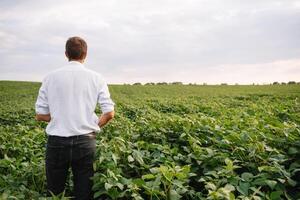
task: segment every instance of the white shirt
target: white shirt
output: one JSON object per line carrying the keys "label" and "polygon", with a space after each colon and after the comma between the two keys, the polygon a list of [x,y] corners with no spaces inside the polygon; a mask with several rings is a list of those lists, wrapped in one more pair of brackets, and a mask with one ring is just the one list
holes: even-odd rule
{"label": "white shirt", "polygon": [[71,61],[65,66],[47,75],[44,79],[41,86],[35,106],[36,112],[38,114],[50,114],[51,120],[46,129],[46,133],[49,135],[54,135],[66,137],[85,134],[95,131],[100,131],[98,124],[99,120],[98,116],[94,112],[98,102],[103,113],[114,111],[114,104],[110,97],[110,94],[107,85],[100,74],[88,69],[82,64],[76,61]]}

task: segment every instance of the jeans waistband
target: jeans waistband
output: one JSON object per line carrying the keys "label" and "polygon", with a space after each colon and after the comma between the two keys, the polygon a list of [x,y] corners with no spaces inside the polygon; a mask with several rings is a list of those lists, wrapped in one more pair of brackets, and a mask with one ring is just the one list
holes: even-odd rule
{"label": "jeans waistband", "polygon": [[95,132],[91,132],[91,133],[80,135],[71,136],[67,137],[61,136],[52,135],[48,135],[48,138],[52,138],[67,139],[80,139],[88,137],[91,138],[96,138],[96,134]]}

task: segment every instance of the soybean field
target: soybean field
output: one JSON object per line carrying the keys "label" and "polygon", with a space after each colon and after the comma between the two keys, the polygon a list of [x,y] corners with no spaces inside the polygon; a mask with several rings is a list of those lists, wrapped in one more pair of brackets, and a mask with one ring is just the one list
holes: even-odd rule
{"label": "soybean field", "polygon": [[[235,86],[183,85],[109,85],[110,91],[115,104],[116,115],[112,122],[97,133],[97,150],[94,165],[93,190],[95,199],[132,199],[136,200],[149,199],[154,200],[201,199],[231,200],[235,199],[246,200],[263,200],[300,199],[300,85]],[[46,123],[35,121],[34,107],[40,83],[28,82],[0,81],[0,199],[46,199],[45,160],[45,146],[47,138],[45,132]],[[65,193],[52,199],[69,199],[72,195],[72,174]],[[99,108],[95,111],[100,114]]]}

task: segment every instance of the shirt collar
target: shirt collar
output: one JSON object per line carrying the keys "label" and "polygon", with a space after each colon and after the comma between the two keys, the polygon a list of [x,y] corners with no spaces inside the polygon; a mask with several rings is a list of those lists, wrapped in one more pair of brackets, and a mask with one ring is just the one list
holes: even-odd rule
{"label": "shirt collar", "polygon": [[77,66],[84,67],[84,66],[81,62],[75,61],[71,60],[73,61],[69,61],[68,64],[68,65],[73,66]]}

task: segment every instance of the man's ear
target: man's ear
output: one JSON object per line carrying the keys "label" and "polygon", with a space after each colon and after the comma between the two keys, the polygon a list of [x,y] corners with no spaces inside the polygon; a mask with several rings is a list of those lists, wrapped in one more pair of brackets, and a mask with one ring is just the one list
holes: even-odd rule
{"label": "man's ear", "polygon": [[83,60],[85,60],[87,56],[87,53],[85,53],[83,57]]}
{"label": "man's ear", "polygon": [[69,59],[67,52],[65,50],[65,56]]}

